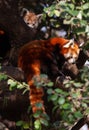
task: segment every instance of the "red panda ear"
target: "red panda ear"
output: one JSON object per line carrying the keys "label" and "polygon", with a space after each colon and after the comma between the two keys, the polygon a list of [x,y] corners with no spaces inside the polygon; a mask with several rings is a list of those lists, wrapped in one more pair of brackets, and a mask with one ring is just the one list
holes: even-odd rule
{"label": "red panda ear", "polygon": [[38,14],[37,16],[39,23],[41,23],[42,17],[43,14]]}
{"label": "red panda ear", "polygon": [[38,18],[42,17],[43,14],[38,14],[37,16]]}
{"label": "red panda ear", "polygon": [[23,17],[27,14],[25,13],[29,13],[28,9],[24,8],[23,8],[21,12],[20,16]]}
{"label": "red panda ear", "polygon": [[74,39],[70,39],[72,40],[68,40],[70,41],[63,46],[65,48],[69,48],[69,47],[74,45]]}

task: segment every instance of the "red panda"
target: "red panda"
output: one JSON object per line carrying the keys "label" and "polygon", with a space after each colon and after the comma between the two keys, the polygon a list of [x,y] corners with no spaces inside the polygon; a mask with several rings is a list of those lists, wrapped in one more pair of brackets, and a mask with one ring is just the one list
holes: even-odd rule
{"label": "red panda", "polygon": [[33,28],[37,28],[39,24],[40,22],[41,24],[42,14],[37,14],[37,16],[34,12],[27,10],[29,9],[23,8],[21,14],[21,18],[22,16],[25,23],[26,23],[28,27]]}
{"label": "red panda", "polygon": [[[30,90],[29,97],[32,108],[33,113],[40,109],[35,105],[37,104],[35,103],[42,103],[42,107],[40,108],[43,112],[45,112],[44,101],[42,100],[43,94],[44,96],[43,88],[38,88],[34,85],[33,76],[38,76],[42,73],[47,74],[52,76],[52,72],[54,71],[55,78],[57,75],[57,73],[56,73],[59,68],[62,67],[63,63],[67,60],[69,63],[73,63],[77,60],[79,53],[80,50],[77,44],[77,43],[72,40],[68,40],[63,38],[56,37],[46,40],[38,40],[32,41],[29,43],[23,46],[20,50],[18,58],[18,67],[20,67],[24,72],[25,76],[27,80],[28,86],[29,84]],[[58,68],[56,67],[57,65],[58,67]],[[54,68],[52,67],[55,66]]]}

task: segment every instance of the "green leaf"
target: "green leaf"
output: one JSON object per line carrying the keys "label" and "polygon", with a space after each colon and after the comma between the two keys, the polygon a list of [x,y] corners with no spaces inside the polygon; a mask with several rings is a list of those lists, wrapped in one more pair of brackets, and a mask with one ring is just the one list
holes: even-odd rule
{"label": "green leaf", "polygon": [[71,108],[71,104],[67,103],[65,103],[64,105],[63,103],[63,107],[62,105],[63,109],[70,109]]}
{"label": "green leaf", "polygon": [[87,108],[84,113],[86,114],[84,115],[89,115],[89,108],[87,106]]}
{"label": "green leaf", "polygon": [[29,129],[29,123],[24,122],[23,127],[25,129]]}
{"label": "green leaf", "polygon": [[81,21],[77,18],[73,18],[72,22],[71,20],[72,24],[79,24],[80,22]]}
{"label": "green leaf", "polygon": [[41,123],[39,119],[35,121],[34,124],[35,129],[40,130],[41,126]]}
{"label": "green leaf", "polygon": [[84,10],[87,9],[89,9],[89,2],[88,2],[84,4],[83,3],[82,7]]}
{"label": "green leaf", "polygon": [[49,8],[47,7],[46,7],[42,10],[46,13],[47,13]]}
{"label": "green leaf", "polygon": [[43,113],[42,112],[41,117],[47,120],[50,120],[49,116],[45,113]]}
{"label": "green leaf", "polygon": [[74,113],[74,116],[77,118],[82,118],[83,115],[82,114],[80,111],[78,111]]}
{"label": "green leaf", "polygon": [[17,84],[17,82],[11,79],[9,79],[7,83],[8,83],[8,85],[12,86],[10,87],[15,87]]}
{"label": "green leaf", "polygon": [[47,79],[49,77],[45,74],[40,74],[40,78],[44,78]]}
{"label": "green leaf", "polygon": [[83,104],[81,104],[83,108],[86,108],[87,110],[88,104],[83,102],[81,103]]}
{"label": "green leaf", "polygon": [[17,82],[12,82],[11,85],[11,87],[15,87],[17,84]]}
{"label": "green leaf", "polygon": [[5,80],[7,79],[7,75],[1,73],[0,76],[0,81]]}
{"label": "green leaf", "polygon": [[46,126],[48,126],[48,120],[44,119],[45,118],[40,118],[41,125],[42,124]]}
{"label": "green leaf", "polygon": [[50,6],[50,11],[54,11],[56,8],[55,9],[56,5],[54,4]]}
{"label": "green leaf", "polygon": [[40,111],[35,111],[37,112],[33,114],[34,119],[35,118],[39,118],[42,113],[42,111],[38,110]]}
{"label": "green leaf", "polygon": [[16,126],[22,126],[23,125],[23,121],[18,121],[17,123],[16,121]]}
{"label": "green leaf", "polygon": [[57,94],[53,94],[55,95],[51,95],[50,99],[53,101],[57,100],[58,96]]}
{"label": "green leaf", "polygon": [[21,89],[25,87],[21,84],[18,84],[17,87],[19,89]]}
{"label": "green leaf", "polygon": [[34,105],[37,107],[40,108],[44,105],[42,103],[38,102]]}
{"label": "green leaf", "polygon": [[47,83],[48,88],[49,87],[51,87],[55,84],[52,82],[51,82]]}
{"label": "green leaf", "polygon": [[77,93],[73,93],[71,94],[72,98],[77,98],[78,96],[78,94]]}
{"label": "green leaf", "polygon": [[52,94],[53,92],[53,88],[52,90],[51,88],[47,90],[48,95],[49,94]]}
{"label": "green leaf", "polygon": [[69,4],[65,3],[65,8],[66,6],[65,10],[74,10],[74,4],[69,3],[71,4]]}
{"label": "green leaf", "polygon": [[57,93],[64,96],[65,97],[69,95],[69,93],[58,88],[56,88],[55,91]]}
{"label": "green leaf", "polygon": [[53,17],[54,13],[53,11],[50,11],[48,14],[49,17]]}
{"label": "green leaf", "polygon": [[81,87],[83,84],[79,82],[74,82],[73,86],[74,85],[76,87]]}
{"label": "green leaf", "polygon": [[60,104],[61,105],[65,103],[65,98],[64,97],[60,97],[58,100],[58,104]]}
{"label": "green leaf", "polygon": [[86,28],[87,22],[86,20],[81,20],[80,22],[81,26],[85,26]]}
{"label": "green leaf", "polygon": [[54,10],[54,14],[58,17],[60,16],[60,12],[58,10]]}
{"label": "green leaf", "polygon": [[73,16],[77,16],[78,15],[78,11],[76,10],[67,10],[68,13]]}
{"label": "green leaf", "polygon": [[57,93],[62,93],[64,91],[62,89],[56,88],[55,91]]}

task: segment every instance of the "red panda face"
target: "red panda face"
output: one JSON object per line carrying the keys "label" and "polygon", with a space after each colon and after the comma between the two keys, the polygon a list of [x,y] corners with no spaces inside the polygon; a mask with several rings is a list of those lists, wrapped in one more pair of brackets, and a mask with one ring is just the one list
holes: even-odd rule
{"label": "red panda face", "polygon": [[33,28],[37,28],[39,24],[40,22],[41,24],[42,14],[38,14],[37,16],[34,12],[32,12],[25,8],[23,8],[21,14],[21,18],[22,16],[25,23],[26,23],[28,27]]}
{"label": "red panda face", "polygon": [[79,48],[77,44],[75,43],[73,39],[72,40],[68,40],[70,41],[68,42],[61,47],[61,53],[69,63],[75,63],[75,62],[78,58],[80,49]]}

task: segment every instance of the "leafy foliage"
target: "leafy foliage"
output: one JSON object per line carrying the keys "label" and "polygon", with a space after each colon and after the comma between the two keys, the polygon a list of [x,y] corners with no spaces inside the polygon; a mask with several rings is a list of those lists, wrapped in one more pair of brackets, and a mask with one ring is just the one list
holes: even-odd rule
{"label": "leafy foliage", "polygon": [[81,1],[79,0],[79,2],[75,0],[69,1],[71,0],[61,1],[63,0],[57,1],[56,0],[52,3],[53,4],[44,8],[44,13],[43,18],[45,19],[49,17],[50,21],[49,19],[49,24],[54,27],[57,28],[61,27],[62,25],[67,27],[67,37],[71,35],[72,33],[73,35],[74,38],[76,36],[78,39],[80,35],[84,36],[87,39],[89,36],[89,19],[88,21],[89,17],[89,1],[85,0],[81,0]]}
{"label": "leafy foliage", "polygon": [[21,130],[24,130],[29,129],[30,125],[30,122],[20,121],[19,120],[16,124],[16,126],[21,127]]}
{"label": "leafy foliage", "polygon": [[7,84],[9,85],[9,89],[10,91],[17,88],[18,89],[24,89],[23,94],[27,91],[29,90],[29,86],[24,82],[21,83],[12,78],[10,78],[9,80],[8,78]]}
{"label": "leafy foliage", "polygon": [[16,89],[16,88],[19,89],[24,89],[23,94],[27,91],[29,90],[29,86],[24,82],[22,82],[22,83],[16,80],[9,75],[3,72],[0,72],[0,81],[5,80],[7,80],[7,84],[9,85],[9,89],[10,91]]}
{"label": "leafy foliage", "polygon": [[[48,115],[43,113],[42,111],[38,111],[34,114],[33,115],[34,118],[38,118],[37,119],[34,123],[34,129],[36,130],[40,130],[44,129],[42,127],[43,124],[46,128],[47,127],[51,125],[53,126],[51,127],[56,127],[63,129],[63,125],[64,127],[66,123],[66,127],[70,126],[71,125],[77,120],[84,116],[84,115],[89,114],[89,110],[88,106],[89,102],[89,76],[88,71],[89,73],[89,69],[88,67],[84,67],[84,68],[80,70],[80,73],[77,79],[73,80],[71,80],[65,79],[63,83],[65,90],[61,89],[60,86],[56,88],[53,88],[53,84],[49,79],[48,81],[48,77],[44,74],[41,75],[40,78],[33,77],[38,88],[42,86],[46,88],[47,94],[48,95],[47,97],[48,101],[52,101],[54,105],[54,106],[52,109],[53,113],[55,113],[59,108],[60,110],[59,116],[61,117],[62,122],[62,126],[60,127],[61,123],[58,123],[58,126],[56,126],[54,125],[58,122],[54,122],[53,125],[49,123],[49,117]],[[17,81],[16,81],[12,78],[11,80],[10,76],[6,75],[2,73],[1,79],[1,80],[3,79],[3,81],[7,77],[9,77],[8,83],[10,86],[10,90],[12,90],[16,88],[19,89],[24,89],[28,90],[28,85],[27,85],[24,83],[22,83],[22,84]],[[20,129],[27,129],[33,126],[31,122],[19,121],[16,124],[22,128]],[[39,107],[40,107],[43,105],[40,103],[35,104]],[[2,77],[6,76],[3,78]],[[1,76],[1,72],[0,74]],[[42,118],[39,118],[40,117]]]}

